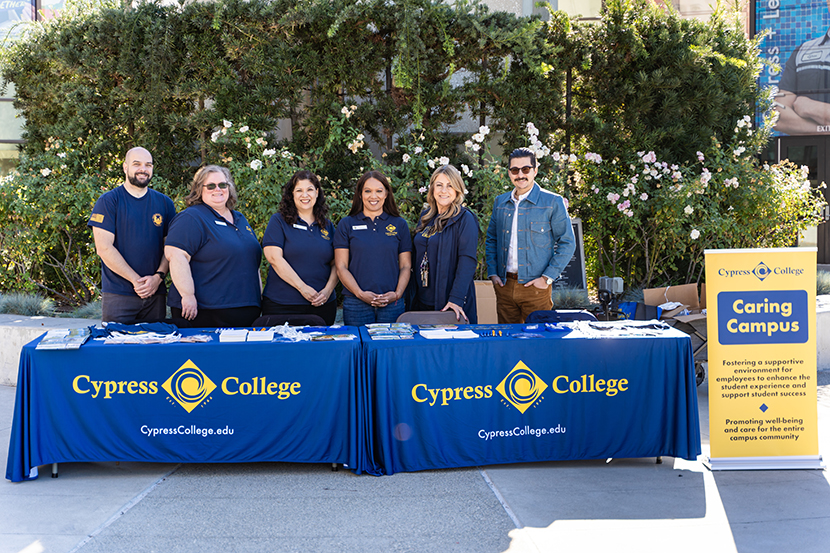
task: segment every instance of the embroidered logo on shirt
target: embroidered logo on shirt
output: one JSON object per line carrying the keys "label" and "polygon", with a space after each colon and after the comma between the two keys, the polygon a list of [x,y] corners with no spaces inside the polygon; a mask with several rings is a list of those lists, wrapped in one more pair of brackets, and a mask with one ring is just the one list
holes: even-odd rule
{"label": "embroidered logo on shirt", "polygon": [[329,232],[325,229],[321,229],[320,233],[322,238],[326,240],[330,240]]}
{"label": "embroidered logo on shirt", "polygon": [[396,236],[397,234],[397,229],[393,224],[389,224],[386,228],[386,235],[389,236]]}
{"label": "embroidered logo on shirt", "polygon": [[90,221],[98,223],[102,223],[104,220],[104,215],[99,213],[93,213],[90,218]]}
{"label": "embroidered logo on shirt", "polygon": [[161,214],[157,213],[153,215],[152,220],[155,226],[159,227],[162,226],[163,220],[163,218]]}

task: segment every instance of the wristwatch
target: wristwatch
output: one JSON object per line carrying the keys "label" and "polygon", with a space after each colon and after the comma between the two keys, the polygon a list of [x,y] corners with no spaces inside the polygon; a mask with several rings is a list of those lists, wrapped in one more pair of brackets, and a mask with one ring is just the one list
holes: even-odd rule
{"label": "wristwatch", "polygon": [[158,275],[159,275],[162,281],[163,280],[164,280],[166,276],[166,274],[165,273],[161,271],[158,271],[153,274]]}
{"label": "wristwatch", "polygon": [[546,277],[546,285],[551,286],[553,282],[553,279],[549,277]]}

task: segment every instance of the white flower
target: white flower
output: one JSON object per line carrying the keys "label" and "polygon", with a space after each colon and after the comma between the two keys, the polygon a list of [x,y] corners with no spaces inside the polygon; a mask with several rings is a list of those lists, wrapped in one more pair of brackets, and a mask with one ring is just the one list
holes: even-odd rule
{"label": "white flower", "polygon": [[276,150],[274,149],[267,149],[263,151],[263,156],[273,156],[276,154]]}
{"label": "white flower", "polygon": [[223,124],[224,128],[229,128],[232,126],[232,122],[227,120],[223,120]]}
{"label": "white flower", "polygon": [[367,24],[367,30],[372,33],[375,34],[379,31],[377,27],[374,23],[371,22]]}
{"label": "white flower", "polygon": [[694,209],[689,205],[688,205],[684,208],[684,212],[688,215],[690,215],[693,213]]}
{"label": "white flower", "polygon": [[41,169],[41,174],[45,177],[49,176],[52,172],[51,169],[47,168]]}
{"label": "white flower", "polygon": [[477,133],[471,136],[472,140],[479,143],[483,142],[485,138],[483,134],[479,133]]}
{"label": "white flower", "polygon": [[405,153],[404,155],[403,153],[402,159],[403,163],[407,163],[410,161],[411,157],[410,155]]}
{"label": "white flower", "polygon": [[427,187],[423,187],[423,186],[418,189],[419,193],[423,194],[427,192]]}
{"label": "white flower", "polygon": [[485,135],[489,134],[490,130],[488,126],[480,126],[479,131],[479,133],[483,136],[487,136]]}
{"label": "white flower", "polygon": [[652,151],[650,151],[642,157],[642,161],[645,163],[655,163],[656,161],[656,154]]}
{"label": "white flower", "polygon": [[526,125],[526,128],[529,136],[537,136],[539,133],[539,131],[532,122],[528,122]]}
{"label": "white flower", "polygon": [[416,155],[417,155],[423,152],[423,148],[419,146],[415,148],[413,153]]}
{"label": "white flower", "polygon": [[568,158],[568,161],[572,163],[576,162],[578,158],[577,157],[575,154],[570,154]]}
{"label": "white flower", "polygon": [[474,143],[470,140],[466,140],[468,141],[465,141],[465,147],[468,149],[472,148],[473,144]]}
{"label": "white flower", "polygon": [[646,193],[642,193],[640,196],[640,200],[642,201],[646,201],[648,198],[648,194]]}
{"label": "white flower", "polygon": [[561,154],[558,152],[553,152],[551,155],[554,161],[559,161],[561,158]]}
{"label": "white flower", "polygon": [[693,229],[690,234],[690,237],[694,240],[698,239],[700,237],[700,233],[697,229]]}
{"label": "white flower", "polygon": [[609,192],[606,197],[607,197],[608,201],[614,204],[619,200],[620,196],[620,195],[615,193]]}
{"label": "white flower", "polygon": [[696,153],[698,161],[701,162],[703,162],[705,158],[703,153],[699,151],[696,152]]}
{"label": "white flower", "polygon": [[438,159],[438,164],[442,165],[440,166],[448,165],[450,162],[449,158],[445,156],[443,156]]}
{"label": "white flower", "polygon": [[362,133],[356,136],[356,140],[359,141],[363,141],[365,137],[364,136]]}
{"label": "white flower", "polygon": [[430,169],[434,169],[436,165],[434,160],[430,159],[427,163]]}
{"label": "white flower", "polygon": [[267,143],[263,138],[259,137],[260,138],[257,138],[255,142],[261,146],[265,146]]}
{"label": "white flower", "polygon": [[289,159],[293,156],[292,155],[288,150],[285,150],[281,152],[281,157],[285,159]]}
{"label": "white flower", "polygon": [[244,133],[248,131],[249,129],[250,128],[246,125],[244,126],[239,128],[238,132],[240,133]]}
{"label": "white flower", "polygon": [[472,174],[472,172],[466,164],[461,164],[462,173],[467,176],[471,176]]}
{"label": "white flower", "polygon": [[217,132],[212,133],[211,137],[211,141],[215,143],[218,139],[221,134],[223,134],[219,131],[215,131]]}
{"label": "white flower", "polygon": [[600,191],[598,187],[594,187],[593,189],[593,193],[596,194],[598,194]]}
{"label": "white flower", "polygon": [[472,148],[471,149],[475,152],[479,151],[481,147],[480,146],[479,144],[473,144]]}
{"label": "white flower", "polygon": [[[67,169],[67,165],[65,164],[63,164],[59,167],[62,169]],[[810,187],[810,183],[808,181],[807,185],[808,189]]]}
{"label": "white flower", "polygon": [[60,158],[65,158],[67,154],[64,152],[60,152],[56,155]]}
{"label": "white flower", "polygon": [[251,161],[250,166],[253,170],[258,170],[262,168],[262,161],[258,159],[254,159],[256,160]]}

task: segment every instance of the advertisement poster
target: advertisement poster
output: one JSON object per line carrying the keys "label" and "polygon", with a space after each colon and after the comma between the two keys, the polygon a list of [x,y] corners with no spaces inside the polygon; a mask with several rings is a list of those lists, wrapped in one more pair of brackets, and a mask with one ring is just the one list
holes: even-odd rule
{"label": "advertisement poster", "polygon": [[830,24],[830,0],[756,0],[754,14],[755,34],[769,33],[760,45],[762,58],[780,67],[767,66],[758,78],[761,89],[769,89],[774,96],[775,108],[779,113],[779,119],[775,127],[776,135],[801,135],[830,134],[830,42],[827,35]]}
{"label": "advertisement poster", "polygon": [[817,399],[816,299],[816,248],[782,248],[778,249],[710,250],[705,251],[707,296],[710,444],[709,466],[713,470],[779,469],[786,468],[823,468],[818,452]]}

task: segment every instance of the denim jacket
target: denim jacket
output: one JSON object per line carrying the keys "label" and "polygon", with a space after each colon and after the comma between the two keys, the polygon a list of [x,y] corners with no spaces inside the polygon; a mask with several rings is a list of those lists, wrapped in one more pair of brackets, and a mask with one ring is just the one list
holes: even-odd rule
{"label": "denim jacket", "polygon": [[[556,280],[572,258],[575,248],[575,238],[563,198],[559,195],[542,189],[535,183],[526,199],[520,203],[518,213],[517,236],[518,282],[524,284],[542,276]],[[507,258],[515,206],[511,198],[512,190],[496,197],[486,237],[486,256],[488,277],[498,275],[505,282]]]}

